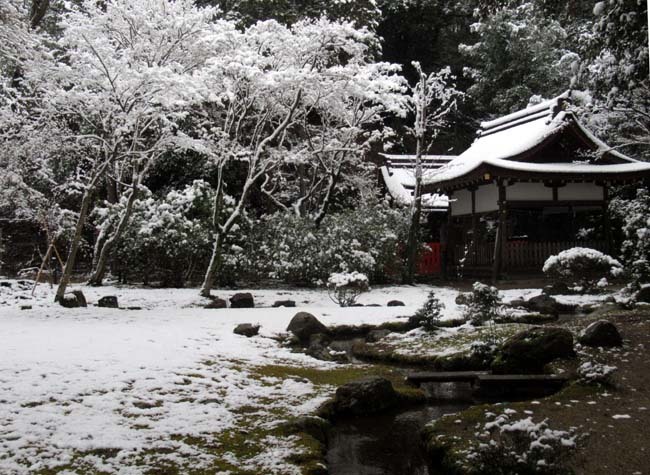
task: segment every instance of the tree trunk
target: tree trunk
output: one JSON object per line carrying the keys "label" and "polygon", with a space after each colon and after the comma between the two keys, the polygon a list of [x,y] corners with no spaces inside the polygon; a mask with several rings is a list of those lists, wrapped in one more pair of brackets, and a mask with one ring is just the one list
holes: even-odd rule
{"label": "tree trunk", "polygon": [[128,200],[126,207],[121,217],[117,227],[111,237],[105,240],[101,249],[95,270],[88,282],[89,285],[97,286],[101,286],[107,267],[109,257],[113,246],[121,237],[132,214],[134,204],[137,198],[138,185],[136,181]]}
{"label": "tree trunk", "polygon": [[406,271],[403,280],[403,284],[412,284],[415,279],[419,239],[419,228],[421,212],[421,200],[416,197],[410,223],[406,249],[407,255],[407,262]]}
{"label": "tree trunk", "polygon": [[321,223],[326,216],[329,208],[332,196],[340,175],[340,170],[336,173],[330,175],[327,191],[314,222],[316,228],[319,228]]}
{"label": "tree trunk", "polygon": [[93,186],[89,186],[84,193],[74,235],[69,252],[68,256],[55,297],[55,302],[59,302],[63,300],[64,295],[71,278],[84,226],[86,222],[91,201],[92,200]]}
{"label": "tree trunk", "polygon": [[217,232],[215,236],[213,251],[209,265],[199,294],[204,297],[209,297],[214,284],[216,273],[220,267],[222,255],[222,246],[225,235],[221,232]]}

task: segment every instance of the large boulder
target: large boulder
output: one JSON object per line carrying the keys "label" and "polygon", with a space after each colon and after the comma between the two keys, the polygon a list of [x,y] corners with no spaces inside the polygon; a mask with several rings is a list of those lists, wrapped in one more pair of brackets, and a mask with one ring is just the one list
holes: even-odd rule
{"label": "large boulder", "polygon": [[203,308],[210,309],[222,309],[227,308],[227,304],[226,300],[220,298],[215,297],[210,299],[212,300]]}
{"label": "large boulder", "polygon": [[399,300],[392,300],[387,303],[388,308],[389,307],[404,306],[406,305],[401,301]]}
{"label": "large boulder", "polygon": [[237,325],[234,329],[233,333],[244,336],[248,338],[255,336],[259,333],[260,325],[253,325],[249,323],[245,323]]}
{"label": "large boulder", "polygon": [[492,369],[495,374],[529,374],[542,373],[546,364],[558,358],[569,358],[575,355],[573,348],[573,335],[569,330],[552,327],[534,327],[518,333],[507,339],[500,348],[492,364]]}
{"label": "large boulder", "polygon": [[328,330],[326,326],[319,321],[316,317],[309,313],[305,312],[298,312],[292,319],[287,327],[287,331],[292,332],[302,343],[308,343],[311,336],[319,333],[328,334]]}
{"label": "large boulder", "polygon": [[367,377],[345,384],[337,389],[332,405],[332,411],[334,415],[340,415],[344,414],[355,415],[364,415],[377,413],[391,409],[397,405],[399,398],[390,381],[384,378],[375,376]]}
{"label": "large boulder", "polygon": [[254,301],[253,297],[251,293],[237,293],[230,298],[231,308],[254,308]]}
{"label": "large boulder", "polygon": [[578,340],[583,345],[594,347],[617,347],[622,346],[623,342],[622,338],[615,325],[606,320],[600,320],[591,324],[580,333]]}
{"label": "large boulder", "polygon": [[98,307],[111,308],[118,308],[118,300],[116,296],[105,296],[101,298],[100,298],[97,303]]}

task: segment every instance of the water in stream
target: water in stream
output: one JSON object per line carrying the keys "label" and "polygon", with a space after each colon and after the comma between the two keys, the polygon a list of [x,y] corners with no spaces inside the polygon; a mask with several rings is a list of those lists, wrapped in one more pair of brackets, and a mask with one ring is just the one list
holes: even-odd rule
{"label": "water in stream", "polygon": [[337,421],[329,436],[327,459],[330,475],[434,475],[428,470],[424,452],[421,447],[420,431],[425,424],[446,414],[458,412],[468,407],[471,403],[444,402],[412,408],[395,413],[351,418]]}

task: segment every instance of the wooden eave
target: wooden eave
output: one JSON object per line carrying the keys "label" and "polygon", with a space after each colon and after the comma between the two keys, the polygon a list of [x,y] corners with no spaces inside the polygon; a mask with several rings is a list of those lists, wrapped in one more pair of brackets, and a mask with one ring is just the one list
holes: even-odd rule
{"label": "wooden eave", "polygon": [[[565,171],[559,172],[531,171],[516,170],[487,164],[483,164],[466,174],[449,180],[423,185],[423,193],[447,193],[500,181],[511,180],[515,182],[548,182],[552,183],[573,182],[627,183],[639,181],[643,179],[650,179],[650,170],[623,172],[569,172]],[[487,173],[490,177],[488,180],[484,179]]]}

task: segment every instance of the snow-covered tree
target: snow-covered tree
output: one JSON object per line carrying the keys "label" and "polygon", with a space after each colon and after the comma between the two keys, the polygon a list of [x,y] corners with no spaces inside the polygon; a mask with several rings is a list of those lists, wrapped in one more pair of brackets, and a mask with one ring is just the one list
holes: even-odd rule
{"label": "snow-covered tree", "polygon": [[67,166],[74,170],[75,185],[81,192],[77,224],[56,299],[62,298],[73,270],[80,240],[97,188],[108,177],[132,196],[111,238],[104,240],[99,251],[98,268],[93,280],[100,281],[110,248],[126,227],[141,182],[152,162],[163,153],[178,148],[184,141],[177,140],[178,121],[183,120],[188,107],[196,98],[192,82],[192,72],[205,61],[210,53],[210,43],[218,32],[219,24],[212,21],[216,13],[215,9],[196,9],[190,0],[156,1],[113,0],[99,4],[89,0],[63,15],[60,22],[62,34],[46,60],[38,58],[25,64],[24,76],[37,102],[32,110],[45,131],[53,124],[66,123],[71,131],[65,140],[76,143],[77,153],[66,157]]}
{"label": "snow-covered tree", "polygon": [[376,43],[376,37],[368,31],[355,29],[349,24],[334,23],[321,20],[314,22],[301,22],[294,27],[295,33],[312,39],[301,53],[304,57],[330,56],[325,61],[320,60],[312,65],[312,70],[319,74],[319,78],[306,92],[298,113],[301,121],[295,125],[298,131],[291,151],[273,176],[267,175],[262,189],[280,209],[293,212],[297,215],[312,217],[317,227],[327,214],[336,189],[344,186],[362,192],[371,187],[372,176],[364,159],[373,145],[379,145],[394,132],[383,123],[388,116],[404,116],[407,110],[406,84],[396,65],[380,62],[372,62],[371,50]]}
{"label": "snow-covered tree", "polygon": [[591,121],[599,133],[605,136],[609,142],[646,157],[650,157],[650,87],[647,3],[634,0],[623,0],[615,2],[598,1],[594,4],[593,13],[595,19],[592,32],[588,40],[581,76],[582,84],[590,90],[592,98],[588,111],[595,119]]}
{"label": "snow-covered tree", "polygon": [[422,184],[422,156],[434,142],[440,130],[445,123],[450,112],[454,109],[461,94],[455,87],[455,79],[449,68],[427,74],[422,69],[419,63],[414,61],[413,65],[419,76],[418,82],[412,88],[412,94],[411,109],[415,118],[414,125],[409,129],[416,141],[416,157],[414,174],[415,178],[415,186],[411,208],[411,221],[407,243],[407,262],[404,279],[405,283],[412,283],[414,278],[419,240],[419,229],[421,214]]}
{"label": "snow-covered tree", "polygon": [[494,8],[485,9],[478,17],[472,28],[478,39],[475,43],[459,45],[459,52],[469,60],[463,74],[474,82],[466,92],[475,102],[481,115],[509,113],[527,106],[532,96],[554,97],[568,88],[579,64],[579,47],[588,31],[587,27],[575,28],[565,24],[544,9],[544,2],[530,0],[523,2],[505,2]]}
{"label": "snow-covered tree", "polygon": [[[206,141],[206,146],[222,169],[236,161],[245,171],[245,178],[236,188],[220,179],[215,199],[213,218],[214,232],[214,251],[200,292],[208,296],[221,262],[223,242],[241,215],[253,189],[286,162],[285,158],[308,156],[308,160],[316,160],[327,178],[323,182],[336,181],[340,168],[348,155],[357,156],[364,149],[364,126],[378,122],[385,110],[395,111],[400,108],[400,79],[392,77],[394,67],[382,64],[371,66],[367,60],[368,44],[374,37],[365,29],[356,29],[349,23],[340,23],[322,19],[299,22],[288,28],[274,21],[260,22],[242,32],[231,32],[232,49],[213,62],[205,71],[205,84],[223,85],[225,90],[221,102],[203,110],[207,118],[200,130]],[[237,201],[231,212],[222,214],[222,204],[226,185]],[[391,94],[394,99],[386,101],[385,94]],[[359,87],[367,87],[363,93]]]}

